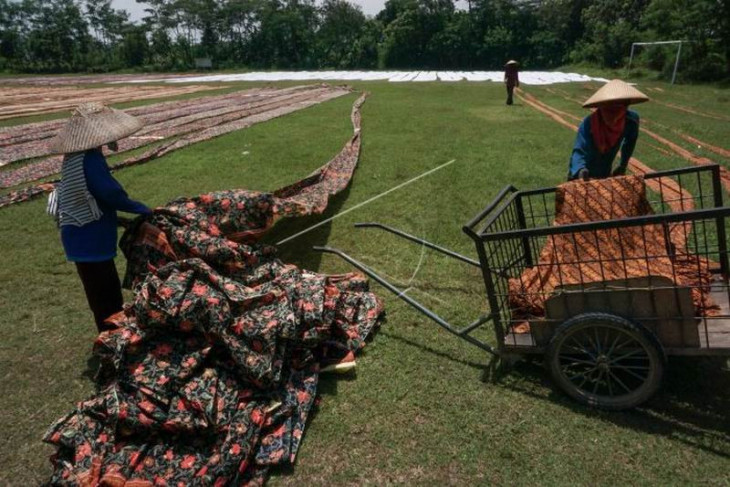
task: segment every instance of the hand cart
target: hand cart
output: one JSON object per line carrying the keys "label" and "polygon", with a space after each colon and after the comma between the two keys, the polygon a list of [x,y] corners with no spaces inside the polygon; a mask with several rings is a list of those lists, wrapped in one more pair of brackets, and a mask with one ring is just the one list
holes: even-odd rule
{"label": "hand cart", "polygon": [[[480,269],[486,290],[489,312],[468,325],[457,328],[403,292],[366,265],[336,248],[314,247],[320,251],[336,254],[448,331],[502,360],[519,358],[528,355],[543,355],[554,382],[571,397],[587,405],[614,410],[632,408],[650,398],[662,383],[667,355],[730,355],[730,295],[726,230],[726,217],[730,216],[730,207],[724,207],[719,165],[706,165],[646,174],[647,197],[654,213],[628,218],[554,225],[556,187],[522,191],[506,186],[489,205],[464,226],[463,230],[475,243],[478,261],[389,226],[378,223],[358,223],[355,227],[380,229]],[[616,229],[619,240],[629,228],[632,235],[646,235],[641,229],[662,227],[667,234],[678,231],[697,263],[705,263],[709,279],[695,286],[679,285],[677,280],[651,275],[560,286],[545,292],[544,315],[518,316],[514,307],[515,287],[523,272],[541,266],[541,251],[550,238],[574,239]],[[618,257],[594,256],[584,262],[600,268],[626,264],[627,256]],[[678,257],[671,243],[661,252],[648,253],[645,259],[663,259],[673,266]],[[494,328],[496,346],[472,336],[475,330],[489,324]],[[714,303],[712,313],[698,309],[695,304],[698,294]]]}

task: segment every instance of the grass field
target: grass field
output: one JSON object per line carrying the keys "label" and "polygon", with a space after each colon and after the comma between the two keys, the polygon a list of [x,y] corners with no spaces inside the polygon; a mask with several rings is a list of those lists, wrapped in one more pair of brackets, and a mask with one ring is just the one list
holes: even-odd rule
{"label": "grass field", "polygon": [[[540,364],[525,363],[497,382],[484,382],[487,354],[447,334],[377,286],[373,287],[387,302],[388,322],[358,361],[356,375],[324,378],[321,384],[322,404],[311,420],[295,469],[275,474],[270,485],[647,485],[730,485],[730,373],[726,360],[694,359],[671,360],[665,386],[655,398],[637,411],[609,413],[582,408],[554,389]],[[333,215],[453,158],[456,163],[282,246],[282,259],[317,271],[333,273],[351,270],[342,261],[310,251],[312,244],[340,247],[396,281],[413,286],[412,295],[455,323],[467,323],[486,309],[479,272],[428,252],[421,263],[421,249],[372,230],[355,230],[351,224],[360,221],[381,221],[469,255],[475,253],[460,227],[508,183],[524,189],[557,184],[564,179],[575,133],[520,102],[511,107],[504,106],[504,88],[494,83],[358,83],[354,87],[372,92],[363,109],[363,153],[350,190],[334,199],[325,216],[280,223],[267,238],[272,243],[328,216]],[[40,442],[45,428],[94,391],[88,361],[95,329],[73,266],[65,262],[57,231],[44,212],[45,201],[38,200],[0,210],[0,306],[0,485],[36,485],[48,477],[50,448]],[[157,161],[120,171],[116,175],[132,196],[151,205],[161,205],[175,197],[234,187],[271,190],[303,177],[337,153],[350,134],[349,113],[354,94],[173,153]],[[694,152],[730,166],[730,160],[683,141],[672,128],[713,145],[730,149],[730,122],[707,115],[730,116],[730,90],[644,82],[640,87],[657,100],[695,109],[699,115],[651,102],[636,108],[659,134]],[[549,105],[580,117],[587,113],[569,98],[585,99],[598,84],[522,88]],[[658,144],[642,134],[634,156],[657,170],[689,165],[678,154],[667,155],[650,146]],[[116,260],[121,271],[126,266],[122,256]]]}

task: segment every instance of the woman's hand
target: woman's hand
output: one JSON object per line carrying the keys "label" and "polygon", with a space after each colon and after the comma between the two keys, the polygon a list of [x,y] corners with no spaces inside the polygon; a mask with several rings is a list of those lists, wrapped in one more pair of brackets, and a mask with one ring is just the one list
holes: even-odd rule
{"label": "woman's hand", "polygon": [[584,181],[588,181],[589,179],[589,173],[587,169],[583,168],[578,171],[576,179],[579,179]]}

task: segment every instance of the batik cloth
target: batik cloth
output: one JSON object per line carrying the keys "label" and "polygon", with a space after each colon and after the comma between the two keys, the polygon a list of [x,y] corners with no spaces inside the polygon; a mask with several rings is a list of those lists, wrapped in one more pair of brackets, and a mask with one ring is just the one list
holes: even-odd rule
{"label": "batik cloth", "polygon": [[263,485],[271,466],[295,461],[309,413],[315,403],[319,369],[327,350],[358,352],[382,321],[384,307],[368,289],[366,279],[358,273],[330,276],[309,272],[279,261],[274,247],[254,243],[278,218],[322,212],[330,196],[348,185],[359,155],[359,103],[353,108],[354,136],[340,154],[310,177],[273,194],[238,190],[214,193],[178,200],[138,218],[122,237],[121,247],[128,259],[126,282],[134,288],[135,296],[122,312],[106,321],[114,328],[99,335],[93,351],[100,358],[99,393],[51,426],[44,440],[58,447],[51,484],[75,486],[98,485],[137,487],[192,485]]}
{"label": "batik cloth", "polygon": [[[691,286],[694,305],[699,314],[711,314],[716,308],[708,294],[710,282],[709,260],[687,250],[687,238],[692,232],[691,224],[678,223],[671,225],[645,225],[554,235],[548,237],[539,255],[538,264],[524,271],[519,278],[509,279],[509,301],[514,319],[542,318],[545,313],[545,302],[558,286],[578,285],[651,276],[666,277],[679,286]],[[654,214],[648,199],[643,178],[638,176],[624,176],[606,179],[564,183],[557,188],[556,197],[555,225],[620,219]]]}

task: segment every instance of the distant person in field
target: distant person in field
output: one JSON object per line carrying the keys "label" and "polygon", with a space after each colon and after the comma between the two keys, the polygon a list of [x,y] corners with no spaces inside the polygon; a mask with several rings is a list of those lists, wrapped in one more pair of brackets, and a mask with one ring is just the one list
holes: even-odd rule
{"label": "distant person in field", "polygon": [[506,86],[507,92],[507,98],[506,105],[513,105],[513,93],[515,88],[520,86],[518,73],[519,63],[514,60],[509,60],[505,65],[505,70],[504,81]]}
{"label": "distant person in field", "polygon": [[152,212],[147,206],[129,198],[123,188],[112,176],[102,151],[102,146],[107,145],[112,150],[118,150],[117,141],[139,130],[143,124],[136,118],[118,110],[107,107],[99,103],[81,104],[73,113],[67,124],[51,142],[51,148],[56,153],[64,154],[60,183],[49,199],[48,211],[56,218],[60,228],[61,240],[67,259],[75,264],[99,332],[106,330],[105,319],[122,310],[123,300],[120,281],[114,262],[117,246],[117,211],[141,214]]}
{"label": "distant person in field", "polygon": [[[634,151],[639,132],[639,114],[627,109],[629,105],[649,101],[648,97],[632,86],[620,80],[612,80],[601,88],[582,105],[586,108],[595,108],[592,114],[586,117],[581,124],[577,135],[571,157],[568,178],[570,180],[579,179],[604,178],[625,174],[630,159]],[[613,162],[620,149],[621,153],[620,161],[617,167],[613,170]]]}

